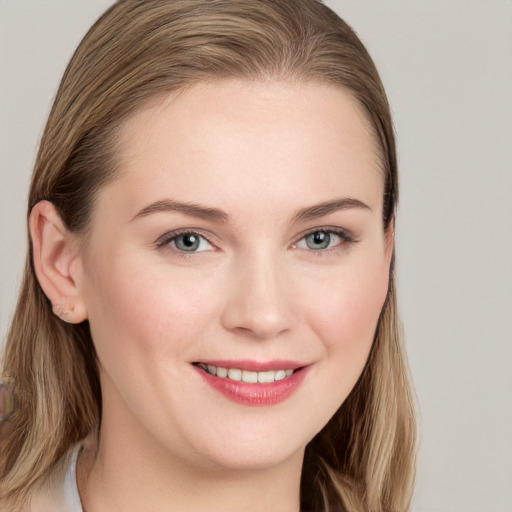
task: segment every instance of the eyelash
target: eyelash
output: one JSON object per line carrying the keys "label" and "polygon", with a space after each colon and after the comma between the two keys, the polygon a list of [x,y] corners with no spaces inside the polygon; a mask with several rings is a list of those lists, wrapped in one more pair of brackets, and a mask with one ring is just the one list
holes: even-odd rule
{"label": "eyelash", "polygon": [[[319,232],[340,237],[341,242],[333,247],[324,249],[303,249],[317,256],[325,256],[334,252],[347,249],[347,245],[357,242],[351,233],[344,229],[331,227],[318,227],[301,234],[291,245],[291,249],[297,249],[297,244],[311,235]],[[164,249],[169,246],[171,242],[175,242],[179,237],[187,235],[195,235],[206,241],[209,245],[214,245],[208,236],[198,230],[184,229],[166,233],[155,242],[156,247]],[[180,257],[189,257],[199,252],[193,251],[188,252],[181,250],[175,246],[170,249]]]}
{"label": "eyelash", "polygon": [[189,252],[180,250],[176,247],[169,247],[170,243],[182,236],[189,235],[195,235],[205,240],[208,244],[213,245],[209,237],[204,234],[198,230],[187,229],[183,229],[167,233],[160,237],[155,243],[156,247],[161,249],[170,248],[176,254],[181,257],[189,257],[197,253],[194,250]]}
{"label": "eyelash", "polygon": [[348,245],[357,242],[353,235],[347,230],[340,228],[324,226],[325,227],[316,227],[300,235],[292,245],[292,249],[297,249],[297,244],[302,241],[307,239],[307,237],[316,233],[324,233],[330,235],[337,235],[341,240],[341,242],[331,248],[321,249],[303,249],[317,257],[324,257],[336,252],[343,251],[348,249]]}

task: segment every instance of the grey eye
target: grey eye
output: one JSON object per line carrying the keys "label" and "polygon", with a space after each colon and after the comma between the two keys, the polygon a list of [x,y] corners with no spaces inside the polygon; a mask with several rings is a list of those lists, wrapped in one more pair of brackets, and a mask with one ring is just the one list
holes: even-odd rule
{"label": "grey eye", "polygon": [[310,232],[302,237],[294,246],[294,247],[305,250],[320,252],[335,249],[353,241],[352,236],[344,230],[332,229],[324,228],[326,229],[318,229]]}
{"label": "grey eye", "polygon": [[200,252],[207,249],[209,246],[209,242],[203,237],[195,233],[186,233],[173,237],[172,242],[177,249],[184,252]]}
{"label": "grey eye", "polygon": [[310,234],[305,237],[305,241],[308,248],[314,250],[320,250],[328,248],[331,242],[331,236],[328,232],[322,231],[317,231]]}

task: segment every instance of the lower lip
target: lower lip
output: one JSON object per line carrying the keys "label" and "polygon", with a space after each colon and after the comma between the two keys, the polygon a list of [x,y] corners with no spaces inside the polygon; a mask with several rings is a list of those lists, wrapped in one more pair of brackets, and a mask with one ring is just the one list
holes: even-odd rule
{"label": "lower lip", "polygon": [[229,399],[240,404],[255,406],[263,406],[276,404],[285,401],[300,385],[305,377],[309,367],[302,368],[294,372],[290,377],[271,383],[258,384],[235,381],[228,378],[223,378],[214,376],[208,373],[199,367],[194,366],[195,370],[199,373],[206,383]]}

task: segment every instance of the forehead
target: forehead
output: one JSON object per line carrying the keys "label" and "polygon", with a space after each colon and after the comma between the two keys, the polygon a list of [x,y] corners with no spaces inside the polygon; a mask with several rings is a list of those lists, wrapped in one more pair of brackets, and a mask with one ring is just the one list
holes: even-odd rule
{"label": "forehead", "polygon": [[238,197],[247,208],[254,203],[255,194],[259,194],[259,206],[263,198],[280,203],[307,202],[313,193],[320,201],[347,194],[369,200],[368,196],[382,197],[383,181],[379,155],[373,129],[362,107],[350,94],[339,88],[313,83],[248,82],[231,80],[223,82],[200,83],[178,94],[169,94],[133,115],[121,128],[117,159],[119,177],[111,186],[124,195],[124,200],[138,207],[142,201],[158,200],[169,196],[207,204],[225,202]]}

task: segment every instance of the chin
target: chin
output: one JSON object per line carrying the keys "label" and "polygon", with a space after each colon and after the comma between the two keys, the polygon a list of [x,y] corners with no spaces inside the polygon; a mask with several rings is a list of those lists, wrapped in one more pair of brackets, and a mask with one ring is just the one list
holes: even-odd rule
{"label": "chin", "polygon": [[279,467],[285,464],[297,461],[302,464],[303,455],[305,446],[299,446],[292,450],[287,447],[282,446],[279,450],[267,448],[261,441],[252,446],[245,444],[232,446],[231,449],[221,452],[216,450],[208,453],[203,452],[203,456],[206,456],[211,463],[211,466],[216,468],[221,471],[232,472],[248,472],[268,470]]}
{"label": "chin", "polygon": [[300,422],[295,416],[286,421],[283,417],[277,418],[271,415],[266,417],[253,416],[252,420],[244,419],[237,422],[211,422],[207,430],[197,431],[197,425],[188,431],[188,439],[196,461],[211,468],[226,471],[256,471],[269,469],[290,463],[301,465],[306,446],[318,431],[322,428],[323,424],[312,424],[304,421]]}

